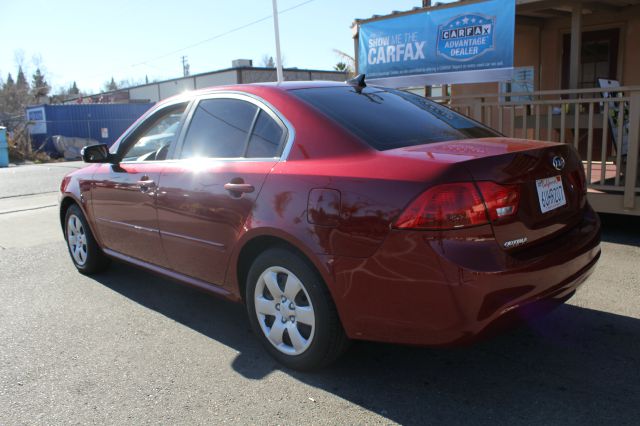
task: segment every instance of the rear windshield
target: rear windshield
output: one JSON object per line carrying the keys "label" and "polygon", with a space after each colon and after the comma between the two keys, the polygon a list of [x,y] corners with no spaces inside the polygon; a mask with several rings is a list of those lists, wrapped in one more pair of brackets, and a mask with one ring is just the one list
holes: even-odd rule
{"label": "rear windshield", "polygon": [[366,87],[359,94],[352,86],[318,88],[291,90],[292,94],[313,106],[378,150],[384,150],[452,140],[501,136],[499,133],[461,115],[447,108],[420,96],[398,90]]}

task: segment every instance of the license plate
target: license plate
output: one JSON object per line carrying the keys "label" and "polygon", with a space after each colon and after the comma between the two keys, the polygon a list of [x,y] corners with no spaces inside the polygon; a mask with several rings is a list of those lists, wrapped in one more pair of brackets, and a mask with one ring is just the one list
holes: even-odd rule
{"label": "license plate", "polygon": [[548,178],[540,179],[536,180],[536,185],[539,198],[539,202],[542,213],[545,213],[567,204],[562,183],[561,175]]}

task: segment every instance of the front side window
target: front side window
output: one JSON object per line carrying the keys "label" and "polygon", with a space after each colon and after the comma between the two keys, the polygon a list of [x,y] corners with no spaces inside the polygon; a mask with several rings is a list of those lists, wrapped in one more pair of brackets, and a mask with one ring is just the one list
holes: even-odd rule
{"label": "front side window", "polygon": [[180,158],[269,158],[276,157],[280,151],[284,134],[283,128],[266,112],[254,104],[243,100],[222,98],[201,100],[193,114],[185,137]]}
{"label": "front side window", "polygon": [[384,150],[445,141],[499,136],[499,133],[436,103],[414,94],[397,90],[372,87],[366,87],[360,92],[354,88],[346,86],[292,90],[291,93],[317,109],[357,136],[376,150]]}
{"label": "front side window", "polygon": [[183,103],[167,107],[163,110],[158,112],[148,119],[148,123],[143,124],[142,130],[134,134],[127,144],[128,146],[124,151],[122,161],[157,161],[166,159],[170,146],[177,137],[182,116],[187,107],[187,103]]}

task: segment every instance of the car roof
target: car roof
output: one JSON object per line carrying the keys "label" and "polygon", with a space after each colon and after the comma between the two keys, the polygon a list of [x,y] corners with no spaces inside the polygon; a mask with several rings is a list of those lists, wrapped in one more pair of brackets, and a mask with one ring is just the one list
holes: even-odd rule
{"label": "car roof", "polygon": [[187,91],[162,100],[157,105],[165,105],[182,99],[187,100],[198,96],[223,92],[243,92],[256,95],[261,95],[267,92],[286,92],[291,90],[317,88],[344,87],[348,86],[347,82],[328,81],[316,80],[314,81],[291,81],[279,83],[275,82],[254,83],[216,86],[208,87],[200,89]]}
{"label": "car roof", "polygon": [[347,86],[346,82],[340,81],[324,81],[317,80],[313,81],[291,81],[279,83],[274,82],[264,83],[255,83],[251,85],[268,86],[277,87],[283,90],[292,90],[308,88],[319,88],[334,87]]}
{"label": "car roof", "polygon": [[314,88],[341,87],[347,86],[346,82],[326,81],[289,81],[281,83],[270,82],[242,84],[223,86],[216,86],[200,89],[193,93],[199,94],[214,93],[218,91],[231,91],[235,90],[251,92],[253,88],[263,88],[272,89],[278,91],[286,91],[299,89]]}
{"label": "car roof", "polygon": [[291,81],[279,83],[273,82],[242,84],[231,85],[214,86],[187,92],[192,96],[195,96],[212,93],[227,91],[242,91],[252,93],[256,89],[260,88],[265,89],[270,89],[276,91],[287,91],[299,89],[314,88],[341,87],[347,86],[346,82],[326,81]]}

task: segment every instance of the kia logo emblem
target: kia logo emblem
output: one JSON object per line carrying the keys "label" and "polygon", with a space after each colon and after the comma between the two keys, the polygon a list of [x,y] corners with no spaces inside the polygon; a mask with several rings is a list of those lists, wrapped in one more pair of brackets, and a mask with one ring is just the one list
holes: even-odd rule
{"label": "kia logo emblem", "polygon": [[555,169],[559,171],[563,169],[565,166],[565,161],[563,157],[559,156],[555,156],[552,160],[552,164]]}

